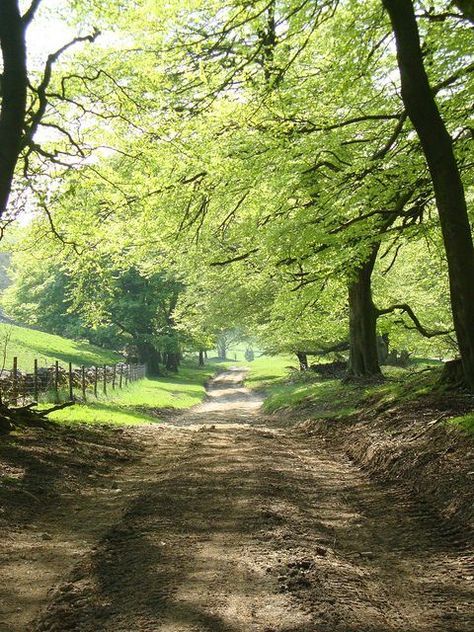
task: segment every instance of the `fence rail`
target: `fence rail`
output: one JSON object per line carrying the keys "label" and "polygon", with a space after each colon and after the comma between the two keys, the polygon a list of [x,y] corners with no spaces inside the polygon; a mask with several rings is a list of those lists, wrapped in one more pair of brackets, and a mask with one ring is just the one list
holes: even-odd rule
{"label": "fence rail", "polygon": [[49,394],[54,402],[59,402],[61,393],[66,394],[69,401],[86,401],[89,396],[97,398],[100,392],[106,395],[110,391],[123,388],[130,383],[145,377],[146,371],[146,366],[141,364],[118,363],[113,365],[87,366],[73,367],[71,362],[65,367],[56,360],[53,365],[46,367],[40,367],[37,358],[33,364],[33,372],[29,373],[18,369],[18,359],[14,357],[12,369],[0,369],[0,403],[16,405],[30,401],[38,401],[40,394]]}

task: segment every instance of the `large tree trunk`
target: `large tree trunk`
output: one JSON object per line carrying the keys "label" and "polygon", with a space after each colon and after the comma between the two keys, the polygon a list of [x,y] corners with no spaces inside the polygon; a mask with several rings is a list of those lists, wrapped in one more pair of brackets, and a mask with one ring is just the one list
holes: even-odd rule
{"label": "large tree trunk", "polygon": [[417,25],[412,0],[382,0],[390,16],[396,39],[398,62],[401,77],[402,95],[407,113],[419,137],[429,168],[434,188],[448,264],[452,312],[464,371],[467,382],[474,391],[474,251],[463,186],[453,150],[452,141],[437,107],[424,66]]}
{"label": "large tree trunk", "polygon": [[147,366],[147,375],[159,375],[160,371],[160,365],[161,355],[151,343],[147,342],[137,343],[137,348],[139,359],[139,361]]}
{"label": "large tree trunk", "polygon": [[17,0],[0,0],[0,44],[3,61],[3,73],[1,77],[0,140],[0,216],[5,212],[10,194],[15,169],[21,149],[26,110],[27,88],[28,80],[27,76],[25,34],[25,27],[19,9]]}
{"label": "large tree trunk", "polygon": [[381,365],[385,364],[389,356],[389,335],[386,333],[380,336],[377,336],[377,348],[379,364]]}
{"label": "large tree trunk", "polygon": [[369,258],[357,268],[349,286],[349,322],[350,328],[349,361],[348,369],[349,375],[356,377],[367,377],[380,376],[381,372],[378,359],[376,327],[377,319],[377,310],[373,302],[371,286],[371,276],[379,247],[379,243],[373,247]]}
{"label": "large tree trunk", "polygon": [[304,371],[308,370],[308,360],[306,352],[298,351],[296,353],[299,363],[299,367],[300,371]]}
{"label": "large tree trunk", "polygon": [[204,366],[205,362],[204,361],[204,352],[203,350],[199,350],[199,365],[200,367]]}

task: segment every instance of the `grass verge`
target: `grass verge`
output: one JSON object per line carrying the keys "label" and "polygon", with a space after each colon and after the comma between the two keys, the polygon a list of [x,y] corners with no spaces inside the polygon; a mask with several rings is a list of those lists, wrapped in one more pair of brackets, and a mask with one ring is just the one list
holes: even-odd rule
{"label": "grass verge", "polygon": [[254,389],[263,389],[267,390],[271,385],[282,382],[288,377],[291,367],[295,367],[295,363],[293,356],[287,355],[265,356],[257,357],[253,362],[243,362],[242,365],[248,367],[249,371],[245,381],[247,387]]}
{"label": "grass verge", "polygon": [[[385,380],[381,382],[343,382],[339,379],[322,379],[312,372],[303,373],[290,369],[292,362],[291,356],[277,356],[275,357],[263,357],[248,365],[250,370],[246,383],[248,387],[263,389],[266,395],[263,408],[266,413],[271,413],[281,410],[306,411],[312,418],[342,420],[377,409],[384,410],[392,407],[405,406],[415,403],[429,407],[446,396],[450,399],[455,396],[438,383],[443,365],[430,361],[419,360],[408,368],[384,367]],[[446,422],[470,433],[474,433],[474,412],[454,417],[456,413],[453,408],[453,416]]]}
{"label": "grass verge", "polygon": [[404,369],[384,367],[385,378],[383,382],[366,382],[362,381],[344,382],[339,379],[322,379],[313,373],[292,373],[284,380],[280,379],[270,383],[264,406],[265,412],[273,412],[282,408],[303,408],[310,407],[313,417],[338,419],[356,414],[367,404],[376,404],[385,407],[421,399],[441,395],[443,391],[437,384],[440,372],[438,368],[422,369]]}

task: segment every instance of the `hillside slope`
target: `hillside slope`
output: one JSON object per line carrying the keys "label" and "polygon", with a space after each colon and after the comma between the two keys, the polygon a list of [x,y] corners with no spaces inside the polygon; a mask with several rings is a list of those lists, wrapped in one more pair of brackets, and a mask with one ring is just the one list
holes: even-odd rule
{"label": "hillside slope", "polygon": [[18,358],[18,368],[27,371],[32,369],[35,357],[38,361],[40,366],[50,365],[52,361],[58,360],[62,363],[71,362],[75,365],[114,364],[122,359],[120,355],[112,351],[99,348],[86,342],[76,341],[59,336],[24,327],[4,323],[0,323],[0,367],[8,368],[12,367],[14,355]]}

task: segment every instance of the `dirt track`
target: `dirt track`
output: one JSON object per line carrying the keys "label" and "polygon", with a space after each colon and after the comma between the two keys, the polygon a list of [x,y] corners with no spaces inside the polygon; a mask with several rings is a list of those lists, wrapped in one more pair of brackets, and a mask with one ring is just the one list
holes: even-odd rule
{"label": "dirt track", "polygon": [[[344,456],[330,452],[323,440],[267,427],[258,412],[259,399],[241,386],[242,372],[236,370],[223,373],[211,386],[209,401],[164,427],[138,428],[144,457],[136,464],[115,468],[114,486],[118,493],[108,503],[105,518],[101,496],[86,498],[88,525],[102,525],[102,531],[83,524],[79,559],[58,561],[57,578],[51,571],[48,582],[57,581],[57,588],[30,610],[42,608],[34,623],[15,617],[13,600],[1,631],[168,632],[391,632],[470,632],[474,629],[473,588],[474,567],[467,546],[438,526],[423,507],[415,506],[399,492],[378,486]],[[67,531],[67,518],[44,517]],[[56,544],[68,539],[57,527]],[[34,583],[38,567],[30,566],[30,581]],[[46,586],[44,574],[37,578]]]}

